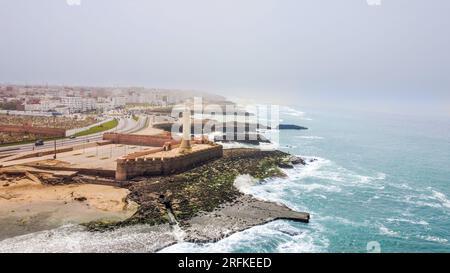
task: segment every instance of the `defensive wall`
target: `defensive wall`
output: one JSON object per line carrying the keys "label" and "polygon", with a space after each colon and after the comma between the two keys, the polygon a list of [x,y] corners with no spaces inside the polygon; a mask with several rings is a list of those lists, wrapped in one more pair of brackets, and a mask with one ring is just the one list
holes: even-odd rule
{"label": "defensive wall", "polygon": [[137,176],[141,176],[164,175],[182,172],[200,165],[208,161],[219,158],[223,156],[223,147],[220,145],[211,143],[209,147],[198,151],[192,152],[180,153],[179,155],[172,157],[153,157],[149,158],[141,157],[131,159],[123,158],[119,158],[117,161],[116,180],[123,181]]}

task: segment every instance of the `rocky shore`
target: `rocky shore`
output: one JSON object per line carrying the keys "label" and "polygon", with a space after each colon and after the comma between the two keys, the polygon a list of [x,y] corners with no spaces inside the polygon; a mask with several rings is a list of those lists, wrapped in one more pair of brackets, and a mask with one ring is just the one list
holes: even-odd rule
{"label": "rocky shore", "polygon": [[264,224],[275,220],[279,220],[283,219],[307,223],[309,220],[309,213],[296,212],[281,204],[259,200],[247,195],[241,195],[233,201],[222,205],[211,213],[204,213],[194,217],[187,221],[182,225],[182,229],[186,234],[184,241],[198,243],[215,242],[234,233],[247,229],[251,227]]}
{"label": "rocky shore", "polygon": [[[309,213],[294,211],[281,204],[260,200],[240,192],[237,178],[251,177],[260,182],[267,178],[285,175],[281,169],[308,164],[302,159],[280,151],[262,151],[258,149],[226,149],[222,158],[207,163],[183,173],[166,176],[136,178],[123,185],[122,189],[88,184],[84,184],[82,177],[74,177],[73,184],[56,186],[35,184],[25,187],[17,181],[17,189],[24,202],[31,202],[27,207],[2,197],[5,207],[0,222],[4,227],[0,240],[17,235],[30,233],[28,235],[0,241],[0,245],[11,251],[21,251],[22,241],[39,239],[42,244],[49,244],[46,251],[55,252],[74,251],[63,248],[53,249],[54,245],[51,240],[65,240],[55,235],[49,240],[47,233],[58,234],[59,229],[68,237],[72,231],[77,239],[81,232],[86,232],[85,236],[93,240],[87,245],[80,241],[75,251],[86,252],[156,252],[179,242],[205,243],[218,241],[234,233],[272,221],[281,219],[304,222],[309,222]],[[58,228],[54,231],[41,231],[58,227],[69,218],[71,223],[84,223],[80,226]],[[124,204],[136,204],[133,210],[134,214],[128,214],[131,210],[123,210]],[[145,241],[134,239],[134,235],[127,235],[131,232],[136,232],[145,237]],[[3,187],[4,193],[13,194],[14,187],[10,185]],[[7,225],[4,223],[17,223],[18,218],[29,219],[13,225]],[[126,245],[122,245],[121,236],[127,239]],[[101,246],[94,244],[95,240],[101,242]],[[49,211],[56,207],[58,213]],[[118,241],[110,239],[118,236]],[[31,247],[29,251],[39,251]],[[11,222],[12,215],[17,218]],[[25,192],[29,195],[25,201]]]}
{"label": "rocky shore", "polygon": [[[169,223],[176,221],[183,226],[188,226],[192,223],[197,223],[207,215],[220,209],[224,218],[235,217],[232,222],[247,221],[246,225],[226,229],[237,230],[280,218],[298,220],[307,218],[306,214],[299,215],[281,205],[260,201],[244,195],[233,184],[238,176],[246,174],[259,180],[284,175],[280,168],[291,168],[296,164],[306,164],[303,160],[280,151],[263,151],[256,149],[229,149],[224,151],[223,158],[212,161],[189,171],[179,174],[146,178],[137,178],[126,186],[130,192],[128,198],[139,205],[138,211],[129,219],[117,223],[97,222],[91,222],[86,225],[90,230],[101,231],[134,224],[148,224],[155,225]],[[260,212],[250,215],[244,215],[238,212],[242,206],[248,206],[248,211],[257,210]],[[229,215],[230,211],[235,211],[234,216]],[[224,236],[222,235],[214,236],[210,239]],[[223,211],[224,207],[229,209]]]}

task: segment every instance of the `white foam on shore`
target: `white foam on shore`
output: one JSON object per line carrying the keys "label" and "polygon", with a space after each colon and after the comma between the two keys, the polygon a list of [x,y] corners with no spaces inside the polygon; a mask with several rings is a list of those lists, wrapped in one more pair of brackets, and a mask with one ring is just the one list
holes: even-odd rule
{"label": "white foam on shore", "polygon": [[155,229],[155,227],[144,225],[139,225],[121,228],[116,229],[112,231],[100,232],[90,232],[80,225],[67,225],[58,228],[24,235],[6,239],[0,242],[0,252],[10,253],[11,252],[37,253],[94,252],[150,252],[163,247],[169,242],[174,241],[173,235],[168,226],[166,229]]}
{"label": "white foam on shore", "polygon": [[294,253],[311,252],[325,252],[329,243],[326,239],[320,238],[316,228],[312,227],[305,229],[300,229],[291,225],[289,221],[275,221],[264,225],[258,226],[233,234],[226,238],[214,243],[199,244],[193,243],[180,243],[166,248],[160,251],[166,253],[181,253],[179,252],[200,253],[208,252],[217,253],[242,252],[254,252],[258,253],[265,252],[290,252]]}
{"label": "white foam on shore", "polygon": [[257,184],[258,180],[254,178],[247,174],[245,175],[239,175],[235,180],[233,184],[237,189],[243,193],[248,194],[252,193],[251,192],[251,188]]}

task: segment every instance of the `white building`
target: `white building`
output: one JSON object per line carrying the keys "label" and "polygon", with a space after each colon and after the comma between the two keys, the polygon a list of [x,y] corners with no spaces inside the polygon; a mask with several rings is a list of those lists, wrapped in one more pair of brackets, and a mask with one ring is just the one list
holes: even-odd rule
{"label": "white building", "polygon": [[62,97],[61,100],[61,104],[67,107],[68,108],[70,113],[83,112],[84,112],[96,109],[96,100],[92,98],[72,97]]}

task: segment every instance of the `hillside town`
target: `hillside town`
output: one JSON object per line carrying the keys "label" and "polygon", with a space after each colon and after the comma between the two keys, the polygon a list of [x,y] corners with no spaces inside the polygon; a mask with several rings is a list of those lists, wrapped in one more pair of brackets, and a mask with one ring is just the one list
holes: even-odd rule
{"label": "hillside town", "polygon": [[85,87],[38,85],[18,85],[0,84],[0,114],[5,114],[7,113],[16,115],[51,116],[52,114],[65,115],[94,112],[99,113],[107,112],[112,110],[124,108],[128,105],[140,105],[165,107],[182,102],[196,92],[183,90],[134,87],[119,88],[109,87]]}

